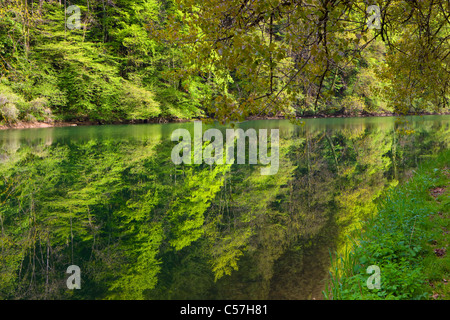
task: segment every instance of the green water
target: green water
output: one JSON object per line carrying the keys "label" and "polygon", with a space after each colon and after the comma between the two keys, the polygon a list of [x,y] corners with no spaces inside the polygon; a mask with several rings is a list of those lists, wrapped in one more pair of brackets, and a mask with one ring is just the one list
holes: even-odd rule
{"label": "green water", "polygon": [[[176,143],[169,140],[174,129],[184,128],[193,133],[193,123],[72,127],[0,131],[0,203],[1,245],[0,298],[12,299],[321,299],[330,264],[329,253],[344,249],[346,236],[359,229],[361,221],[376,212],[376,199],[385,190],[410,176],[421,161],[450,146],[450,116],[427,116],[399,119],[388,117],[316,119],[307,119],[302,126],[285,120],[262,120],[239,123],[234,126],[245,129],[280,129],[280,165],[276,175],[262,176],[258,165],[173,165],[170,152]],[[81,268],[81,290],[67,290],[65,269],[73,264]],[[230,128],[216,124],[203,126],[204,130],[214,127],[221,129]]]}

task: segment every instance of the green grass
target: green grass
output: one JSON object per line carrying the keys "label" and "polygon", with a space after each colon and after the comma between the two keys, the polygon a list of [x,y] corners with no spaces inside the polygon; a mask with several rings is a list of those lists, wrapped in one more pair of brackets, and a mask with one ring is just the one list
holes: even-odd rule
{"label": "green grass", "polygon": [[[377,214],[365,222],[363,228],[358,235],[352,235],[352,247],[342,256],[332,259],[332,267],[329,280],[323,293],[326,299],[364,300],[385,299],[450,299],[450,254],[448,246],[450,242],[449,182],[450,178],[450,150],[443,152],[433,159],[421,164],[410,181],[387,191],[380,200]],[[368,289],[367,280],[371,275],[365,272],[371,264],[380,267],[381,283],[380,289]],[[439,255],[434,251],[440,249],[443,255]]]}

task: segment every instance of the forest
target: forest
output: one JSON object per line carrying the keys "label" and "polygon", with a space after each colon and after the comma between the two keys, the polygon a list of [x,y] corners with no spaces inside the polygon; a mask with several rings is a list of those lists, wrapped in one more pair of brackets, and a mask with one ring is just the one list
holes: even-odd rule
{"label": "forest", "polygon": [[[241,120],[251,117],[278,116],[288,118],[316,115],[331,116],[448,112],[450,42],[449,21],[450,9],[448,1],[429,0],[417,1],[378,0],[371,4],[379,7],[379,25],[370,28],[371,13],[366,2],[361,0],[234,0],[230,1],[162,0],[72,0],[0,0],[0,118],[4,126],[21,122],[59,122],[126,123],[202,118],[224,121]],[[80,11],[66,10],[74,5]],[[72,25],[78,17],[80,23]]]}

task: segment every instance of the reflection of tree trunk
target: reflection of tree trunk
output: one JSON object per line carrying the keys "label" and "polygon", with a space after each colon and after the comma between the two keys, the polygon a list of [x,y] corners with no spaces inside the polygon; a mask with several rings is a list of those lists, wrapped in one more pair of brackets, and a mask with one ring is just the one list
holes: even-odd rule
{"label": "reflection of tree trunk", "polygon": [[289,211],[288,211],[290,215],[293,213],[293,195],[294,183],[294,179],[291,179],[289,182],[289,201],[288,205],[289,207]]}
{"label": "reflection of tree trunk", "polygon": [[419,166],[417,157],[416,146],[416,135],[413,135],[413,140],[412,138],[413,142],[412,144],[413,150],[413,152],[416,168],[420,167]]}
{"label": "reflection of tree trunk", "polygon": [[335,162],[337,172],[339,175],[339,170],[337,157],[334,149],[334,146],[330,138],[327,133],[325,135],[327,139],[329,144],[332,151],[332,152]]}
{"label": "reflection of tree trunk", "polygon": [[30,279],[30,288],[32,287],[34,278],[35,278],[36,260],[36,230],[37,226],[35,217],[34,204],[33,196],[31,195],[30,203],[30,207],[31,223],[33,227],[31,229],[32,234],[30,243],[33,247],[32,266],[32,271]]}
{"label": "reflection of tree trunk", "polygon": [[310,173],[311,169],[310,162],[310,140],[308,135],[306,133],[306,144],[307,162],[307,173],[308,171],[307,178],[308,190],[307,197],[308,205],[308,209],[310,209],[310,195],[311,191],[310,184]]}
{"label": "reflection of tree trunk", "polygon": [[46,266],[46,295],[48,294],[49,290],[49,252],[50,244],[49,242],[50,236],[48,236],[47,245],[47,249]]}
{"label": "reflection of tree trunk", "polygon": [[[0,214],[0,218],[1,232],[3,238],[4,236],[4,230],[3,221],[1,213]],[[3,241],[2,243],[2,251],[3,249]]]}
{"label": "reflection of tree trunk", "polygon": [[396,142],[395,137],[396,139],[395,132],[395,127],[393,130],[393,136],[392,153],[392,159],[394,170],[394,179],[397,180],[397,167],[396,160],[397,162],[396,153]]}
{"label": "reflection of tree trunk", "polygon": [[74,251],[73,244],[73,238],[74,240],[72,225],[72,217],[70,217],[70,224],[71,240],[71,263],[72,265],[74,260],[73,255]]}

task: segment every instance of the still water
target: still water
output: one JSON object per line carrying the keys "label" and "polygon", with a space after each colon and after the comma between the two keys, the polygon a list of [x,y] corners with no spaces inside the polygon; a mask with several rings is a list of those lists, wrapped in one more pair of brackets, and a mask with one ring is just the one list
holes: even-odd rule
{"label": "still water", "polygon": [[[170,152],[177,143],[169,139],[176,128],[184,128],[193,133],[194,123],[94,126],[0,131],[0,201],[1,247],[0,298],[11,299],[321,299],[330,266],[330,252],[340,252],[345,248],[347,236],[358,230],[365,219],[376,213],[377,198],[388,188],[408,178],[422,161],[449,147],[450,137],[450,116],[418,116],[399,119],[391,117],[308,119],[302,124],[294,124],[286,120],[258,120],[233,124],[236,129],[279,129],[280,137],[279,171],[274,175],[262,176],[258,165],[243,164],[223,165],[173,165]],[[65,270],[71,265],[78,265],[81,271],[81,290],[67,290]],[[231,126],[209,124],[202,127],[225,129]]]}

